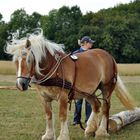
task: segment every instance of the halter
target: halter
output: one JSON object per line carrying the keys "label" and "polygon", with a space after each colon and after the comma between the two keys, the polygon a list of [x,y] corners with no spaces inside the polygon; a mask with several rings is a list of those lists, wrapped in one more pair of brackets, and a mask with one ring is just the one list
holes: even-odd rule
{"label": "halter", "polygon": [[18,78],[22,78],[30,81],[32,79],[30,77],[20,76],[16,77]]}
{"label": "halter", "polygon": [[22,78],[28,80],[29,84],[28,86],[31,87],[30,83],[31,79],[30,77],[18,76],[17,79],[20,78]]}

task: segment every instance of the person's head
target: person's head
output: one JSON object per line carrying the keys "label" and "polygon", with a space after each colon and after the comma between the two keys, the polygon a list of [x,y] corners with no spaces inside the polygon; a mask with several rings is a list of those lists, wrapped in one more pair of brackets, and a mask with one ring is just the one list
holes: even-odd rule
{"label": "person's head", "polygon": [[95,41],[93,40],[88,36],[86,36],[82,37],[82,39],[80,41],[80,46],[81,46],[86,49],[88,49],[92,48],[93,44]]}

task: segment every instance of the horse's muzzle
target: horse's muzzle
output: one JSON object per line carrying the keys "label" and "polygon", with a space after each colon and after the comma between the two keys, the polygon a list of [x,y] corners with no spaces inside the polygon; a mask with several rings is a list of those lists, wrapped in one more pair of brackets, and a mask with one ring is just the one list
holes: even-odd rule
{"label": "horse's muzzle", "polygon": [[28,90],[29,82],[30,84],[30,79],[24,78],[19,78],[21,77],[17,78],[16,85],[17,88],[22,91]]}

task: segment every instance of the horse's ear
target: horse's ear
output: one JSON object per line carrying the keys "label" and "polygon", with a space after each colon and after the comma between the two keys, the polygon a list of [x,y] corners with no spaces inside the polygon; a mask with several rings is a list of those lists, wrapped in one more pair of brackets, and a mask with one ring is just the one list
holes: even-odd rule
{"label": "horse's ear", "polygon": [[29,41],[27,38],[26,46],[25,47],[26,49],[30,49],[31,45],[30,39]]}

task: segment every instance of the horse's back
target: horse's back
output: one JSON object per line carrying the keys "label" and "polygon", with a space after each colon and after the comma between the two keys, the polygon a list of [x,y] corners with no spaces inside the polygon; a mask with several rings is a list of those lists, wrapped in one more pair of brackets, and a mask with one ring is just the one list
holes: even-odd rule
{"label": "horse's back", "polygon": [[96,89],[99,84],[101,81],[105,83],[110,80],[114,73],[114,67],[116,72],[117,71],[116,66],[116,62],[115,62],[113,57],[107,52],[105,50],[99,49],[91,49],[93,50],[89,50],[82,53],[78,53],[77,55],[79,58],[76,63],[77,71],[77,79],[76,83],[77,87],[78,87],[82,90],[83,89],[85,90],[86,88],[86,92],[92,92],[90,88],[87,89],[87,87],[92,87],[92,89]]}
{"label": "horse's back", "polygon": [[[114,60],[113,56],[106,51],[102,49],[93,49],[86,51],[82,53],[80,53],[78,54],[79,60],[78,64],[79,63],[81,65],[87,66],[86,68],[89,66],[96,68],[97,66],[97,68],[101,68],[101,67],[103,68],[108,67],[108,69],[113,66],[114,62],[116,64],[115,60]],[[90,65],[85,65],[88,64]]]}

